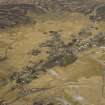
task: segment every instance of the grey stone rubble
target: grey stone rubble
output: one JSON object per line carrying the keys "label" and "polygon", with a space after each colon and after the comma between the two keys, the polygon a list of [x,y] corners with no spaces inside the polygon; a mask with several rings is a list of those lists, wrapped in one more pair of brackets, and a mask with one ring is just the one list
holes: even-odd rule
{"label": "grey stone rubble", "polygon": [[34,5],[36,8],[46,10],[54,10],[52,11],[60,9],[58,10],[76,11],[79,11],[88,13],[89,12],[97,5],[101,3],[101,4],[104,2],[100,2],[95,0],[88,1],[84,0],[79,1],[77,0],[23,0],[25,1],[17,0],[12,0],[12,1],[10,0],[6,1],[8,0],[3,0],[5,1],[0,2],[1,5],[5,5],[9,4],[9,5],[13,4],[14,5],[19,4],[17,5],[23,4],[27,4]]}
{"label": "grey stone rubble", "polygon": [[[100,6],[100,3],[93,0],[91,2],[87,1],[89,2],[79,1],[78,0],[74,1],[70,0],[71,1],[67,0],[46,0],[46,1],[41,0],[38,0],[34,1],[30,3],[29,2],[25,4],[26,3],[21,2],[16,4],[16,1],[12,3],[11,2],[7,4],[7,2],[0,5],[0,28],[3,29],[10,27],[17,26],[15,25],[22,24],[26,24],[28,22],[29,24],[31,20],[29,16],[25,15],[27,14],[27,11],[32,11],[36,13],[36,12],[39,13],[48,13],[53,12],[58,14],[59,15],[63,14],[64,11],[75,12],[81,12],[87,14],[92,13],[90,12],[94,11],[94,8],[98,6],[99,4]],[[96,13],[96,15],[94,16],[90,16],[90,19],[94,21],[98,19],[103,20],[104,20],[105,16],[104,11],[104,6],[101,6],[103,7],[97,8]],[[103,4],[102,2],[101,4]]]}
{"label": "grey stone rubble", "polygon": [[34,56],[36,56],[40,54],[42,52],[38,49],[32,49],[31,54]]}
{"label": "grey stone rubble", "polygon": [[105,21],[105,3],[104,3],[102,4],[101,4],[95,7],[94,12],[93,10],[94,14],[92,15],[90,15],[90,19],[94,22],[99,21]]}
{"label": "grey stone rubble", "polygon": [[34,64],[30,65],[28,65],[24,68],[23,69],[21,72],[14,72],[11,77],[11,80],[16,80],[16,83],[21,83],[19,84],[23,83],[22,84],[31,82],[34,79],[39,77],[37,76],[41,73],[39,72],[46,72],[47,70],[56,66],[60,66],[60,67],[68,65],[74,63],[77,59],[77,57],[75,53],[74,52],[73,48],[70,46],[65,44],[60,38],[60,34],[57,32],[52,32],[51,35],[52,35],[52,39],[47,41],[44,46],[44,47],[48,47],[48,49],[49,49],[47,53],[48,53],[48,55],[47,60],[41,60],[38,62]]}
{"label": "grey stone rubble", "polygon": [[[37,100],[32,104],[35,105],[64,105],[64,103],[56,99],[56,97],[54,98],[49,99],[51,98],[40,99],[42,100]],[[68,105],[68,104],[67,103],[67,105]]]}
{"label": "grey stone rubble", "polygon": [[43,59],[33,64],[30,64],[23,68],[24,69],[20,72],[14,72],[11,76],[11,80],[15,80],[17,82],[15,83],[24,84],[31,82],[34,79],[38,78],[40,73],[48,72],[47,71],[47,70],[52,68],[56,66],[60,66],[61,67],[74,63],[77,59],[77,53],[75,52],[79,52],[87,50],[90,48],[96,47],[100,47],[105,46],[105,33],[99,33],[95,35],[90,35],[87,39],[83,40],[80,39],[80,35],[73,39],[71,43],[65,44],[63,40],[61,40],[61,36],[58,32],[54,31],[50,31],[51,37],[51,39],[39,45],[39,48],[46,47],[48,48],[48,51],[46,52],[48,55],[47,59],[45,60],[43,60]]}
{"label": "grey stone rubble", "polygon": [[0,29],[5,29],[9,27],[13,27],[18,25],[21,24],[26,24],[31,22],[32,21],[30,17],[28,16],[27,15],[27,9],[23,8],[25,6],[21,7],[23,6],[14,5],[10,6],[12,5],[7,5],[1,6],[0,4]]}
{"label": "grey stone rubble", "polygon": [[[28,0],[27,2],[25,1],[9,1],[0,2],[0,28],[3,29],[10,27],[17,26],[15,25],[22,24],[26,24],[28,22],[29,24],[31,20],[32,21],[28,15],[27,17],[27,11],[31,11],[35,13],[42,13],[40,14],[45,13],[43,14],[48,13],[57,13],[58,15],[62,15],[65,11],[72,12],[79,12],[87,14],[92,13],[90,12],[94,11],[95,7],[96,7],[104,3],[105,2],[100,2],[93,0],[84,2],[86,1],[84,0],[79,1],[77,0],[47,0]],[[97,8],[96,13],[96,15],[94,16],[90,16],[90,19],[94,21],[100,18],[100,19],[104,19],[105,17],[104,10],[104,6],[103,6],[99,8]]]}
{"label": "grey stone rubble", "polygon": [[77,39],[74,44],[74,47],[80,51],[86,50],[93,47],[100,47],[105,46],[105,33],[100,32],[102,33],[98,33],[95,35],[90,37],[86,40],[81,41],[80,39]]}
{"label": "grey stone rubble", "polygon": [[6,101],[4,100],[0,100],[0,105],[8,105]]}

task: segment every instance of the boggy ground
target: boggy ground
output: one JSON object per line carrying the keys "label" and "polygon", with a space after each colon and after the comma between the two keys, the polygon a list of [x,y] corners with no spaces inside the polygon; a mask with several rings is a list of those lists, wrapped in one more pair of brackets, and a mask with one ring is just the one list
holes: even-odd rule
{"label": "boggy ground", "polygon": [[[30,13],[28,14],[32,16],[32,17],[37,22],[36,24],[22,25],[18,27],[10,28],[4,31],[0,31],[0,99],[5,101],[0,103],[0,105],[5,105],[4,102],[7,102],[7,104],[14,105],[43,105],[43,104],[47,105],[51,104],[58,105],[59,102],[62,105],[68,105],[66,104],[73,105],[105,105],[105,101],[103,91],[103,81],[102,74],[104,67],[104,61],[105,51],[104,47],[97,47],[89,48],[86,50],[81,51],[77,53],[77,55],[78,59],[72,64],[62,67],[56,66],[52,68],[48,69],[46,73],[41,73],[39,74],[37,79],[33,79],[29,84],[22,85],[18,85],[15,81],[10,81],[9,79],[10,75],[14,72],[18,72],[22,71],[25,66],[33,63],[33,64],[43,59],[46,60],[47,55],[46,53],[47,49],[43,48],[40,49],[42,53],[36,56],[32,55],[32,49],[39,49],[39,45],[42,43],[46,42],[47,40],[51,38],[50,35],[49,31],[56,31],[60,33],[61,35],[62,40],[66,43],[68,43],[74,36],[78,36],[78,33],[83,32],[82,37],[83,38],[87,40],[89,36],[90,37],[96,35],[97,33],[104,32],[104,28],[105,26],[104,22],[98,22],[94,24],[89,20],[88,16],[84,16],[83,14],[79,13],[65,13],[62,17],[57,15],[52,14],[50,15],[37,15]],[[82,30],[89,30],[89,32],[85,32]],[[92,32],[92,35],[87,33]],[[27,92],[27,89],[29,93],[25,93],[23,92]],[[15,87],[16,85],[16,89],[14,89]]]}

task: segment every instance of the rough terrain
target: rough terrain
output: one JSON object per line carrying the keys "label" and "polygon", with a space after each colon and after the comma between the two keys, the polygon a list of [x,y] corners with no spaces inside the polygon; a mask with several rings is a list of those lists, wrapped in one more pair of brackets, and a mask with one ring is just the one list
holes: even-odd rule
{"label": "rough terrain", "polygon": [[105,20],[104,7],[104,0],[93,0],[89,1],[83,0],[52,0],[54,1],[48,0],[49,1],[38,0],[40,1],[29,2],[24,4],[20,2],[9,2],[9,4],[6,2],[1,3],[0,8],[0,105],[62,105],[105,105],[105,29],[105,25],[104,18]]}

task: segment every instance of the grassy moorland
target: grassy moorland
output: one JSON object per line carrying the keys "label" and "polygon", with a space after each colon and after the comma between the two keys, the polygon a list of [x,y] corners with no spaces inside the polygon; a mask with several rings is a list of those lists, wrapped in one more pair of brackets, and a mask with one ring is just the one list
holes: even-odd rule
{"label": "grassy moorland", "polygon": [[[29,11],[26,16],[30,16],[33,21],[29,24],[24,24],[22,23],[18,25],[4,29],[1,29],[0,34],[0,105],[5,105],[5,103],[12,105],[53,105],[95,105],[104,105],[104,93],[103,84],[104,80],[102,76],[103,76],[104,65],[105,59],[105,39],[104,41],[105,35],[105,31],[104,29],[105,25],[105,21],[99,21],[93,22],[89,19],[89,15],[84,15],[83,13],[73,12],[66,12],[61,15],[52,12],[47,14],[41,13],[37,14]],[[72,58],[75,54],[76,58],[71,64]],[[41,46],[46,45],[45,48]],[[52,35],[53,37],[56,39],[52,39]],[[28,81],[25,84],[25,80]],[[67,50],[70,49],[70,52]],[[67,58],[71,57],[70,59]]]}

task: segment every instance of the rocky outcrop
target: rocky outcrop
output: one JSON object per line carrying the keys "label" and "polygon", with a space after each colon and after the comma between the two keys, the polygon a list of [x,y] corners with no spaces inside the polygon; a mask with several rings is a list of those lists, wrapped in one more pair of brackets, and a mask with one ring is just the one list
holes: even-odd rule
{"label": "rocky outcrop", "polygon": [[27,4],[31,4],[38,8],[48,9],[52,10],[50,9],[54,10],[59,9],[66,10],[64,9],[74,11],[76,10],[77,11],[89,11],[95,6],[98,4],[104,3],[99,1],[101,0],[96,0],[98,1],[94,0],[89,1],[91,0],[22,0],[24,1],[18,0],[1,0],[0,3],[0,5],[14,5]]}
{"label": "rocky outcrop", "polygon": [[27,15],[27,10],[24,9],[19,7],[20,6],[13,6],[7,5],[9,6],[4,7],[6,6],[0,6],[0,29],[6,29],[6,28],[15,26],[21,24],[25,24],[31,21],[30,20],[30,19]]}
{"label": "rocky outcrop", "polygon": [[[29,17],[27,15],[27,11],[32,11],[36,13],[36,12],[39,13],[52,13],[52,12],[56,14],[61,15],[66,11],[71,12],[81,12],[85,14],[87,14],[91,13],[94,9],[96,7],[99,5],[103,4],[103,2],[100,2],[97,0],[98,1],[94,0],[89,1],[91,0],[22,0],[24,1],[18,0],[1,0],[0,3],[0,28],[4,29],[8,27],[12,27],[17,25],[20,24],[25,24],[30,21]],[[98,12],[99,10],[98,8],[97,13],[98,14],[97,16],[99,17],[100,14],[102,15],[103,13]]]}
{"label": "rocky outcrop", "polygon": [[105,21],[105,2],[104,4],[98,5],[94,10],[94,14],[95,15],[91,16],[91,20],[96,21],[101,21],[101,20]]}
{"label": "rocky outcrop", "polygon": [[77,60],[77,56],[76,56],[75,52],[71,46],[65,44],[63,40],[62,41],[61,36],[58,32],[52,31],[51,32],[51,36],[52,36],[51,40],[49,40],[46,42],[41,44],[40,47],[40,48],[45,47],[49,48],[47,49],[49,50],[45,53],[48,53],[48,58],[47,56],[46,60],[43,60],[43,59],[39,61],[38,62],[31,65],[30,64],[23,68],[24,69],[20,72],[15,72],[11,75],[10,79],[12,80],[16,80],[16,83],[21,84],[25,84],[29,83],[34,79],[38,78],[38,77],[40,73],[43,73],[48,72],[46,71],[52,68],[57,66],[62,67],[66,66],[70,64],[72,64]]}

